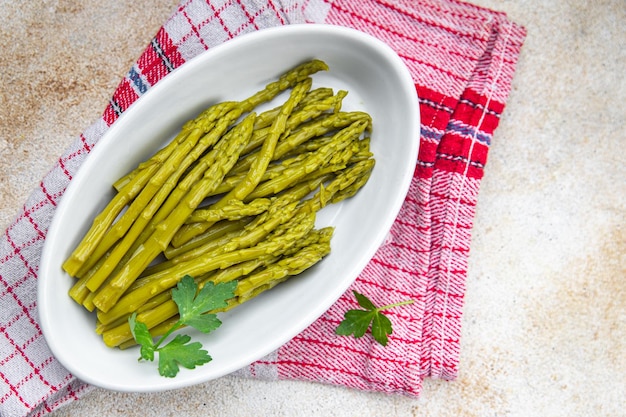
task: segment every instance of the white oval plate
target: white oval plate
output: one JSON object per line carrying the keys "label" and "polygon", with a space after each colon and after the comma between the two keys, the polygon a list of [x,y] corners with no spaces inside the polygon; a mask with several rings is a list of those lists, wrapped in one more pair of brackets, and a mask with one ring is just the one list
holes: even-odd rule
{"label": "white oval plate", "polygon": [[[366,265],[386,236],[406,196],[416,162],[419,139],[419,109],[415,89],[410,74],[399,57],[385,44],[361,32],[340,27],[323,25],[294,25],[268,29],[239,37],[204,53],[186,63],[159,82],[126,111],[95,146],[64,194],[47,235],[39,271],[38,304],[43,333],[55,357],[75,376],[90,384],[117,391],[145,392],[166,390],[192,385],[225,375],[249,364],[280,347],[322,315],[347,289]],[[211,362],[193,370],[184,369],[174,378],[159,377],[156,363],[138,362],[138,349],[121,350],[107,348],[94,330],[95,317],[73,302],[67,294],[74,281],[60,267],[88,228],[93,218],[113,195],[111,184],[168,141],[186,120],[192,118],[210,103],[246,98],[290,68],[312,58],[323,59],[331,70],[314,75],[314,85],[349,90],[343,109],[364,110],[372,115],[374,126],[371,144],[377,163],[369,182],[354,198],[321,211],[317,219],[320,226],[333,225],[337,228],[331,243],[333,252],[309,271],[221,316],[222,326],[208,336],[189,329],[184,330],[201,342],[213,358]]]}

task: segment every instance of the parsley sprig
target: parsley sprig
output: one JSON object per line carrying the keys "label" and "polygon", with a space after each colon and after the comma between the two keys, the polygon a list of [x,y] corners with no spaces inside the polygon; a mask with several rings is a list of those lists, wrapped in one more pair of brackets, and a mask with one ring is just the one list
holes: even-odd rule
{"label": "parsley sprig", "polygon": [[164,341],[174,332],[184,326],[190,326],[204,333],[209,333],[221,326],[221,321],[210,311],[225,307],[228,299],[232,298],[237,285],[237,281],[215,284],[207,282],[199,292],[194,279],[189,276],[185,276],[172,291],[172,299],[177,304],[179,312],[179,320],[155,343],[147,325],[137,320],[135,312],[129,319],[130,328],[136,342],[140,345],[140,360],[154,361],[155,353],[158,353],[158,369],[161,376],[168,377],[175,377],[180,370],[179,365],[189,369],[193,369],[211,361],[211,357],[200,342],[191,342],[191,336],[178,334],[164,346]]}
{"label": "parsley sprig", "polygon": [[371,333],[375,340],[384,347],[388,342],[388,335],[392,334],[393,330],[391,321],[382,311],[404,305],[412,304],[414,300],[408,300],[379,307],[376,307],[372,301],[363,294],[353,291],[353,293],[358,303],[363,309],[352,309],[347,311],[344,315],[344,319],[335,330],[336,334],[345,336],[352,335],[357,338],[363,337],[371,325]]}

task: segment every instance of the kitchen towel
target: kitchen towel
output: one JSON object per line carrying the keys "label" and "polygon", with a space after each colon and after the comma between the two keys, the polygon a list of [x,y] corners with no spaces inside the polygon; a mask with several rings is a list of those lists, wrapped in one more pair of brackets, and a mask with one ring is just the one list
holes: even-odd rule
{"label": "kitchen towel", "polygon": [[[42,416],[82,396],[92,388],[74,377],[55,360],[45,342],[38,323],[36,288],[39,261],[44,240],[56,207],[73,175],[105,132],[130,105],[168,73],[204,51],[242,34],[273,26],[299,23],[340,25],[354,28],[379,38],[395,50],[410,70],[420,102],[421,124],[420,149],[410,190],[387,239],[350,289],[327,312],[303,332],[271,354],[235,373],[243,377],[306,380],[365,390],[419,396],[424,377],[453,380],[458,372],[462,313],[473,219],[490,143],[506,103],[518,57],[527,32],[502,13],[453,0],[182,0],[120,83],[101,118],[80,135],[39,184],[0,239],[0,416]],[[415,303],[388,311],[395,329],[386,348],[379,345],[369,336],[358,339],[333,334],[345,311],[357,306],[351,290],[362,292],[379,305],[410,299]]]}

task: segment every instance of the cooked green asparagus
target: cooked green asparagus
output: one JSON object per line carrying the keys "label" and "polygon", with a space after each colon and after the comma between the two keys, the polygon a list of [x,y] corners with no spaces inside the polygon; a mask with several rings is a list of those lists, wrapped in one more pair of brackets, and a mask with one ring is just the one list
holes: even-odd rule
{"label": "cooked green asparagus", "polygon": [[[224,101],[212,105],[184,124],[176,136],[159,151],[112,184],[116,192],[108,205],[94,218],[90,228],[63,265],[63,269],[77,279],[69,292],[70,297],[90,311],[95,311],[97,319],[96,331],[108,346],[128,347],[134,343],[128,320],[130,316],[147,325],[153,335],[164,335],[178,320],[177,306],[170,292],[186,276],[193,276],[199,290],[208,283],[238,282],[233,297],[221,311],[233,308],[312,266],[329,253],[333,227],[315,228],[317,211],[355,195],[366,183],[374,167],[374,156],[369,148],[372,119],[366,112],[341,110],[348,91],[335,91],[326,87],[314,87],[314,73],[329,70],[325,62],[313,60],[294,67],[256,93],[241,101]],[[269,110],[256,109],[267,102]]]}

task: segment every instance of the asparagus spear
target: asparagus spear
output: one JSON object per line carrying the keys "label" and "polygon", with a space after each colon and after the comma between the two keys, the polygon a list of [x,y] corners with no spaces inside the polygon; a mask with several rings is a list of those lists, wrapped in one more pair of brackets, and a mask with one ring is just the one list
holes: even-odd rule
{"label": "asparagus spear", "polygon": [[226,205],[221,208],[211,208],[195,210],[185,221],[185,223],[190,223],[202,221],[212,222],[211,223],[226,219],[229,220],[238,220],[248,216],[255,216],[265,211],[269,208],[271,201],[269,198],[260,198],[251,201],[247,204],[240,200],[235,200],[231,201]]}
{"label": "asparagus spear", "polygon": [[329,70],[327,64],[320,60],[315,59],[297,66],[284,74],[276,81],[270,83],[262,90],[245,100],[241,103],[245,111],[250,111],[262,103],[270,101],[281,92],[290,88],[303,81],[316,72]]}

